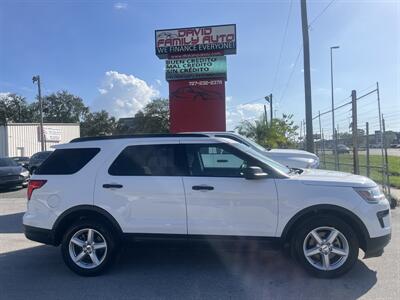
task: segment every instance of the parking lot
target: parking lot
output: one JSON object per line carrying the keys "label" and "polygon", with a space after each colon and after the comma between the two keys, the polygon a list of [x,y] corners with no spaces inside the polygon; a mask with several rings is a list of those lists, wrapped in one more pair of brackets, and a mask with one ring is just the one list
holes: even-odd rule
{"label": "parking lot", "polygon": [[59,249],[49,246],[45,246],[26,240],[22,232],[21,219],[26,206],[26,189],[12,191],[0,191],[0,299],[7,299],[158,299],[359,299],[400,299],[400,209],[392,211],[393,221],[393,238],[383,257],[364,260],[360,259],[353,270],[341,278],[333,280],[324,280],[311,277],[279,251],[262,249],[260,245],[240,243],[228,246],[220,246],[204,244],[191,245],[151,243],[132,245],[124,250],[118,257],[116,265],[104,276],[89,278],[80,277],[69,271],[62,261]]}

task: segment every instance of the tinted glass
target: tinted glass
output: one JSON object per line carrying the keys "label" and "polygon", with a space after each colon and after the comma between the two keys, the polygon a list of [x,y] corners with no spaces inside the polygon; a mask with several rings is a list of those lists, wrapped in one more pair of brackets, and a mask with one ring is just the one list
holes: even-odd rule
{"label": "tinted glass", "polygon": [[171,145],[147,145],[129,146],[122,151],[109,168],[109,174],[116,176],[179,176],[183,174],[183,169],[180,165],[179,160],[179,156],[177,152],[177,145]]}
{"label": "tinted glass", "polygon": [[255,162],[249,162],[248,159],[227,145],[223,144],[188,144],[186,147],[186,151],[189,173],[190,175],[195,176],[224,177],[242,177],[242,169],[246,167],[251,163],[253,167]]}
{"label": "tinted glass", "polygon": [[18,164],[13,160],[9,158],[0,158],[0,167],[7,167],[14,166],[18,166]]}
{"label": "tinted glass", "polygon": [[79,148],[75,149],[58,149],[53,152],[43,163],[35,172],[35,174],[46,175],[66,175],[76,173],[86,165],[100,150],[99,148]]}

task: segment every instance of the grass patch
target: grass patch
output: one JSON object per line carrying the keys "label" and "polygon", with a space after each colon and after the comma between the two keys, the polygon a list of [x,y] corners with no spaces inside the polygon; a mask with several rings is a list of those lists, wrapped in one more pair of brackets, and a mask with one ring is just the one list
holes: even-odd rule
{"label": "grass patch", "polygon": [[[388,161],[390,180],[390,185],[396,188],[400,188],[400,157],[394,156],[388,156]],[[379,183],[382,183],[382,177],[381,160],[381,156],[377,155],[370,155],[370,173],[369,177],[373,180]],[[339,154],[339,161],[340,171],[353,173],[353,158],[352,154]],[[325,165],[324,162],[324,156],[320,153],[320,168],[323,169],[334,170],[334,155],[331,153],[325,155]],[[365,167],[367,163],[365,154],[359,154],[360,171],[360,175],[367,176],[367,168]]]}

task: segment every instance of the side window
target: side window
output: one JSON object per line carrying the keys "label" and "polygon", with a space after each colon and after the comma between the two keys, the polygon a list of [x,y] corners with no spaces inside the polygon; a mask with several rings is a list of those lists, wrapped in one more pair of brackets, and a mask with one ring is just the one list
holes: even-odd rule
{"label": "side window", "polygon": [[73,174],[77,172],[85,166],[100,150],[99,148],[73,148],[69,149],[56,149],[41,165],[35,172],[35,174],[44,175],[66,175]]}
{"label": "side window", "polygon": [[239,153],[235,153],[231,148],[223,144],[186,144],[186,151],[189,173],[192,176],[226,177],[242,177],[242,169],[248,165],[246,158],[241,156]]}
{"label": "side window", "polygon": [[179,162],[179,156],[177,152],[177,145],[159,144],[161,145],[146,145],[128,146],[121,152],[111,165],[108,171],[110,175],[119,176],[182,176],[183,170]]}

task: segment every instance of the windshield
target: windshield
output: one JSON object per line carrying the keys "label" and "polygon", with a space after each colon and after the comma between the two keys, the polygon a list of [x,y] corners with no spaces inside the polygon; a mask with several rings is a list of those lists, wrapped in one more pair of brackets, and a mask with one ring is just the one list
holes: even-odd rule
{"label": "windshield", "polygon": [[267,149],[262,146],[258,144],[252,140],[244,136],[240,135],[243,140],[244,138],[244,140],[255,148],[259,151],[264,152],[264,151],[268,151]]}
{"label": "windshield", "polygon": [[18,166],[18,164],[13,160],[9,158],[0,158],[0,167],[5,167]]}
{"label": "windshield", "polygon": [[288,174],[291,172],[290,169],[283,165],[273,160],[254,150],[242,144],[238,143],[233,143],[232,145],[238,148],[242,151],[249,154],[267,165],[283,173]]}

